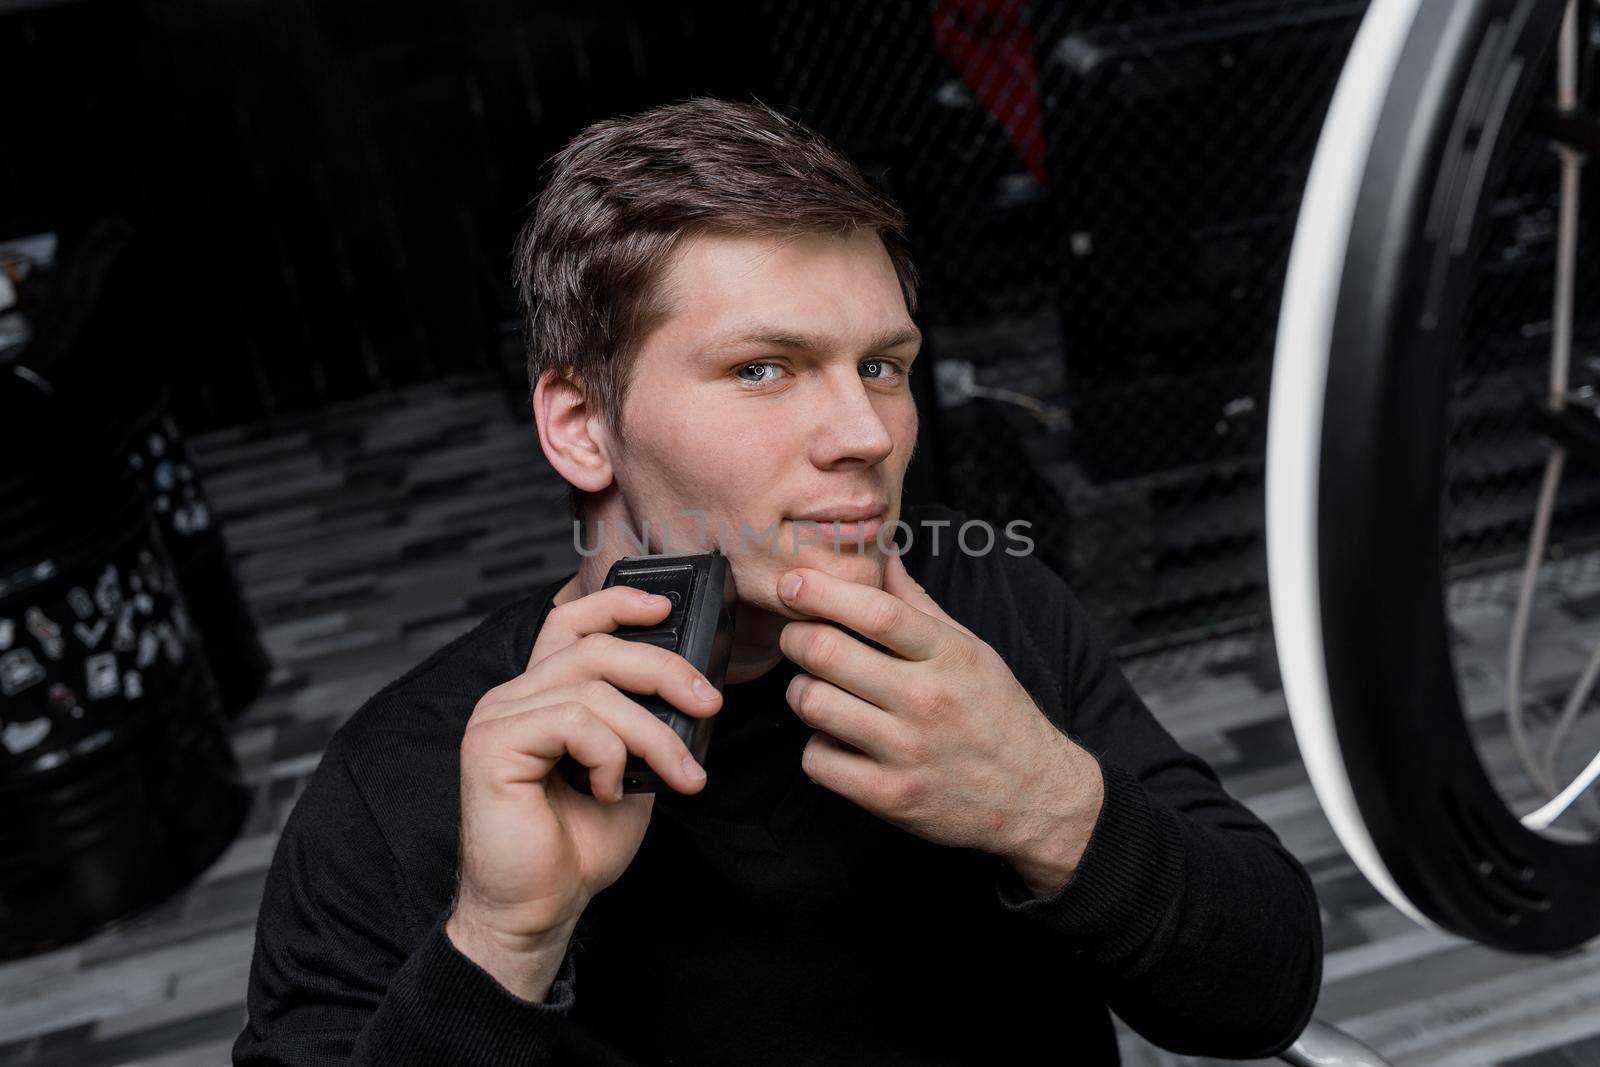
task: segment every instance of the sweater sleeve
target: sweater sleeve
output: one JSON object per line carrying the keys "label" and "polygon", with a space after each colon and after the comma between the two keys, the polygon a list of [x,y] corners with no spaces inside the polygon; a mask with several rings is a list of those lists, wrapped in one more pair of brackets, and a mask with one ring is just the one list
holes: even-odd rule
{"label": "sweater sleeve", "polygon": [[546,1003],[520,1000],[455,948],[443,930],[449,909],[423,923],[410,919],[397,864],[341,757],[336,738],[287,821],[268,874],[247,991],[248,1020],[232,1051],[235,1065],[412,1064],[467,1063],[497,1065],[550,1063],[557,1027],[575,1003],[573,953],[567,952]]}
{"label": "sweater sleeve", "polygon": [[1053,895],[1035,898],[1010,865],[998,859],[997,893],[1004,907],[1061,934],[1079,958],[1104,976],[1107,1004],[1132,1028],[1157,1045],[1184,1054],[1249,1059],[1273,1056],[1290,1046],[1310,1020],[1322,982],[1322,936],[1318,903],[1309,875],[1266,825],[1226,792],[1207,763],[1180,747],[1137,695],[1096,632],[1089,614],[1058,578],[1055,583],[1064,600],[1062,631],[1052,635],[1065,650],[1064,732],[1097,758],[1105,784],[1103,808],[1072,880]]}

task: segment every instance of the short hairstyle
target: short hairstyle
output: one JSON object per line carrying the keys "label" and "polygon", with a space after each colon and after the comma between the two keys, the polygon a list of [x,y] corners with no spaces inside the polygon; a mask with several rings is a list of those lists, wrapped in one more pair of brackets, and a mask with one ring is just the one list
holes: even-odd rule
{"label": "short hairstyle", "polygon": [[[906,220],[896,203],[837,148],[811,129],[763,104],[695,97],[587,126],[553,156],[551,175],[516,243],[513,276],[522,312],[530,391],[547,369],[561,369],[603,413],[609,432],[624,440],[619,412],[641,342],[674,311],[659,284],[681,242],[702,234],[777,236],[822,233],[845,236],[862,229],[876,231],[892,262],[909,312],[916,311],[917,277],[905,236]],[[583,492],[569,486],[569,509],[581,519]]]}

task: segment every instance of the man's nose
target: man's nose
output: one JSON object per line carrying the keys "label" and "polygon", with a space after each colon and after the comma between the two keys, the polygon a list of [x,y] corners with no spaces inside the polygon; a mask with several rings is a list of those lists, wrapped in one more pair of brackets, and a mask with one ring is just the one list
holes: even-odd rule
{"label": "man's nose", "polygon": [[811,435],[813,459],[817,466],[828,467],[849,460],[858,460],[867,466],[881,462],[893,452],[894,440],[859,373],[829,377],[826,396],[818,406],[814,429]]}

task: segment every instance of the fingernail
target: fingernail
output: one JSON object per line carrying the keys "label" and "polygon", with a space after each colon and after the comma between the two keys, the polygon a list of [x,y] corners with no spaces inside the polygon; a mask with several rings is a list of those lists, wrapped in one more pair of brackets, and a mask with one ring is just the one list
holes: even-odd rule
{"label": "fingernail", "polygon": [[641,591],[639,599],[645,604],[653,604],[664,598],[657,594]]}
{"label": "fingernail", "polygon": [[681,762],[682,769],[687,777],[694,780],[699,780],[706,777],[706,772],[691,755],[686,755]]}
{"label": "fingernail", "polygon": [[614,799],[618,801],[622,800],[624,796],[624,784],[619,780],[614,790]]}
{"label": "fingernail", "polygon": [[802,582],[802,577],[797,574],[792,574],[785,577],[780,585],[780,593],[786,599],[793,599],[797,594]]}
{"label": "fingernail", "polygon": [[697,677],[691,684],[692,691],[702,700],[711,700],[717,695],[716,690],[703,678]]}

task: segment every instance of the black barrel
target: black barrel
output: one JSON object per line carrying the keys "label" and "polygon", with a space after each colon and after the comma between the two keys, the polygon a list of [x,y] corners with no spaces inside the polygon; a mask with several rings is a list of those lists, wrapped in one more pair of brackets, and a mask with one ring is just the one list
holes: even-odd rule
{"label": "black barrel", "polygon": [[168,395],[166,390],[132,423],[122,451],[129,466],[141,476],[147,499],[201,641],[226,716],[239,716],[263,691],[270,672],[271,663],[260,639],[257,623],[237,579],[224,536],[195,467],[187,439],[168,411]]}
{"label": "black barrel", "polygon": [[44,388],[14,373],[0,374],[0,812],[0,960],[77,941],[101,926],[152,905],[193,880],[235,837],[250,804],[228,742],[218,694],[175,571],[151,516],[140,470],[108,446],[108,438],[73,420]]}
{"label": "black barrel", "polygon": [[255,619],[237,581],[222,532],[211,510],[184,437],[171,415],[171,383],[181,376],[158,302],[150,300],[149,277],[155,268],[129,226],[117,216],[97,220],[82,237],[70,242],[57,278],[39,308],[36,335],[18,358],[18,366],[49,391],[57,407],[70,414],[68,422],[52,429],[43,445],[121,456],[139,476],[217,685],[225,714],[239,715],[263,690],[271,667]]}

